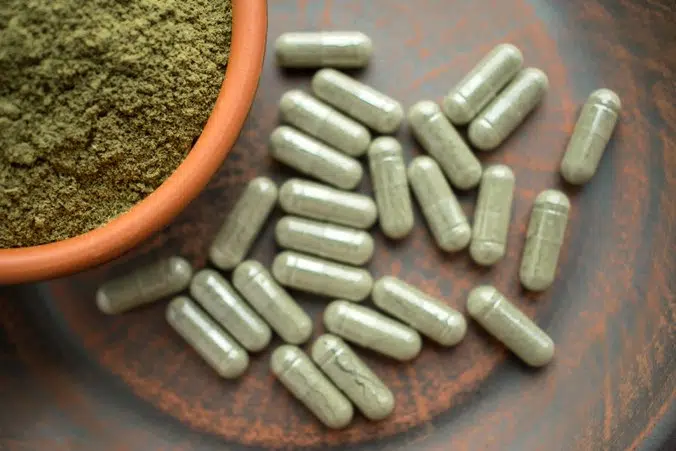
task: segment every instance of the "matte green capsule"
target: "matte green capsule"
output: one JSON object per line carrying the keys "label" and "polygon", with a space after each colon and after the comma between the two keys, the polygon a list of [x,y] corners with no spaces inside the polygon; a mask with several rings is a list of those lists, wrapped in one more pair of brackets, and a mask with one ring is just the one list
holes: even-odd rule
{"label": "matte green capsule", "polygon": [[480,181],[482,169],[479,161],[459,134],[444,115],[438,105],[431,101],[420,101],[411,107],[408,114],[410,124],[415,136],[422,146],[439,164],[453,185],[461,189],[470,189],[477,185]]}
{"label": "matte green capsule", "polygon": [[607,89],[599,89],[590,95],[581,112],[568,145],[561,164],[561,173],[565,180],[572,184],[580,185],[589,181],[596,172],[602,156],[616,126],[621,108],[621,101],[617,94]]}
{"label": "matte green capsule", "polygon": [[170,302],[166,310],[166,318],[168,322],[177,333],[196,350],[199,355],[222,377],[228,379],[233,379],[242,375],[249,365],[249,358],[247,352],[189,298],[182,296],[174,299]]}
{"label": "matte green capsule", "polygon": [[96,297],[97,306],[104,314],[118,314],[143,305],[151,303],[184,290],[189,285],[193,270],[189,262],[182,258],[174,256],[139,268],[128,274],[105,283],[97,290]]}
{"label": "matte green capsule", "polygon": [[374,250],[374,243],[372,237],[364,231],[292,216],[286,216],[278,221],[275,230],[276,241],[281,247],[349,264],[358,265],[364,264],[372,257]]}
{"label": "matte green capsule", "polygon": [[275,43],[275,52],[277,64],[282,67],[289,68],[319,68],[323,67],[356,68],[366,67],[373,53],[373,45],[371,39],[366,35],[360,32],[346,31],[324,31],[322,32],[295,32],[285,33],[278,37]]}
{"label": "matte green capsule", "polygon": [[363,171],[361,164],[355,159],[340,152],[289,126],[278,126],[270,136],[271,155],[277,160],[295,169],[304,174],[343,189],[353,189],[361,182]]}
{"label": "matte green capsule", "polygon": [[554,190],[547,190],[540,193],[535,200],[528,227],[526,240],[520,270],[520,279],[523,286],[531,291],[542,291],[548,288],[554,281],[561,247],[563,243],[570,209],[570,201],[564,193]]}
{"label": "matte green capsule", "polygon": [[301,216],[362,229],[368,229],[374,224],[377,218],[377,209],[373,200],[368,196],[339,190],[313,182],[299,179],[290,179],[281,186],[279,197],[280,205],[285,212]]}
{"label": "matte green capsule", "polygon": [[470,240],[472,232],[464,212],[457,199],[436,162],[428,156],[421,156],[414,159],[408,167],[408,177],[414,194],[420,205],[437,245],[443,250],[449,252],[461,250],[467,246]]}
{"label": "matte green capsule", "polygon": [[499,44],[488,53],[448,94],[443,101],[443,108],[446,115],[454,124],[461,125],[469,123],[498,93],[516,75],[523,65],[523,55],[518,48],[510,44]]}
{"label": "matte green capsule", "polygon": [[400,280],[393,277],[386,276],[375,282],[372,292],[372,299],[377,307],[412,327],[429,338],[444,346],[452,346],[458,344],[465,336],[467,324],[463,315],[439,300]]}
{"label": "matte green capsule", "polygon": [[399,128],[404,117],[404,111],[400,103],[388,96],[370,87],[339,71],[331,69],[322,69],[317,72],[312,79],[312,90],[316,96],[376,131],[383,134],[392,134]]}
{"label": "matte green capsule", "polygon": [[283,340],[292,344],[300,344],[305,342],[309,339],[313,329],[312,320],[287,292],[276,282],[271,274],[257,261],[249,260],[242,263],[235,268],[232,278],[235,287],[249,303],[268,323]]}
{"label": "matte green capsule", "polygon": [[515,177],[510,168],[504,165],[495,165],[486,168],[482,177],[478,198],[474,214],[473,234],[470,249],[470,255],[477,264],[488,266],[493,265],[503,258],[506,252],[507,241],[515,184]]}
{"label": "matte green capsule", "polygon": [[328,331],[358,345],[400,361],[408,361],[413,359],[419,354],[422,344],[420,336],[415,330],[376,311],[347,301],[338,300],[329,304],[324,313],[324,324]]}
{"label": "matte green capsule", "polygon": [[379,137],[374,140],[369,147],[368,154],[369,165],[373,188],[379,215],[380,226],[386,236],[393,239],[400,239],[408,235],[414,227],[414,219],[409,190],[405,165],[401,146],[396,139],[389,137]]}
{"label": "matte green capsule", "polygon": [[393,394],[383,382],[353,350],[340,338],[331,334],[325,334],[317,338],[312,347],[311,354],[313,360],[329,378],[357,407],[368,419],[375,421],[381,420],[387,417],[394,411],[395,401]]}
{"label": "matte green capsule", "polygon": [[277,201],[278,191],[273,181],[265,177],[257,177],[250,182],[228,216],[222,227],[218,232],[209,251],[209,258],[215,266],[223,270],[230,270],[242,261],[246,256]]}
{"label": "matte green capsule", "polygon": [[313,257],[299,253],[286,251],[277,255],[273,261],[272,272],[276,280],[285,286],[312,293],[329,297],[338,297],[357,302],[363,301],[370,293],[373,284],[373,280],[369,273],[365,270]]}
{"label": "matte green capsule", "polygon": [[548,78],[541,70],[534,68],[526,68],[519,72],[512,82],[480,112],[471,123],[468,129],[468,136],[471,143],[480,150],[491,150],[496,148],[524,121],[526,117],[542,100],[548,89]]}
{"label": "matte green capsule", "polygon": [[200,270],[194,277],[190,285],[190,292],[194,299],[219,323],[246,349],[252,352],[261,351],[269,344],[271,337],[271,331],[267,324],[244,302],[228,282],[218,272],[208,269]]}
{"label": "matte green capsule", "polygon": [[526,363],[531,366],[538,367],[545,365],[551,361],[554,355],[555,346],[550,337],[543,331],[528,317],[511,303],[508,299],[492,286],[478,286],[470,292],[467,303],[468,314],[475,319],[478,323]]}

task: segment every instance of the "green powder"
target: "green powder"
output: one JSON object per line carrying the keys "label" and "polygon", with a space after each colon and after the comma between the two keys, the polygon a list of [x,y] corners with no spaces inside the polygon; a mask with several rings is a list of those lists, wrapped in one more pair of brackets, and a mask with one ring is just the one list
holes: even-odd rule
{"label": "green powder", "polygon": [[0,248],[36,245],[72,237],[100,226],[129,209],[159,186],[184,159],[211,112],[222,81],[229,52],[231,31],[231,6],[229,0],[1,0],[0,5]]}

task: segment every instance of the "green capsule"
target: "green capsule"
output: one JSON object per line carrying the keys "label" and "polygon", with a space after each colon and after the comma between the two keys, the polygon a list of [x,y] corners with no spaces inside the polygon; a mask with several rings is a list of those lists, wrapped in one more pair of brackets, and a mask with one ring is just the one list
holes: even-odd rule
{"label": "green capsule", "polygon": [[589,181],[596,172],[602,156],[616,126],[621,108],[621,102],[617,94],[607,89],[599,89],[590,95],[580,114],[561,164],[561,173],[565,180],[572,184],[580,185]]}
{"label": "green capsule", "polygon": [[312,358],[317,365],[329,378],[357,407],[368,419],[375,421],[382,420],[391,414],[395,406],[395,400],[393,394],[383,382],[357,355],[341,338],[330,334],[325,334],[317,338],[312,347],[311,354]]}
{"label": "green capsule", "polygon": [[470,292],[467,303],[468,314],[475,319],[478,323],[526,363],[531,366],[538,367],[545,365],[551,361],[554,355],[555,346],[550,337],[543,331],[528,317],[511,303],[508,299],[492,286],[478,286]]}
{"label": "green capsule", "polygon": [[472,232],[464,212],[457,199],[436,162],[427,156],[421,156],[414,159],[408,167],[408,176],[413,192],[419,203],[436,242],[441,249],[449,252],[461,250],[467,246],[470,240]]}
{"label": "green capsule", "polygon": [[295,32],[285,33],[278,37],[275,43],[275,53],[277,64],[282,67],[289,68],[319,68],[323,67],[356,68],[366,67],[373,53],[373,45],[371,39],[366,35],[360,32],[344,31],[323,31],[321,32]]}

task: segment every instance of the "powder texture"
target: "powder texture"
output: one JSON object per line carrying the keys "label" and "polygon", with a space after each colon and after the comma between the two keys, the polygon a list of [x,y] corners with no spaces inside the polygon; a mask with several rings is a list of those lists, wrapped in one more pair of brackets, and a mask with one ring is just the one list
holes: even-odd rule
{"label": "powder texture", "polygon": [[231,16],[230,0],[1,0],[0,5],[0,248],[36,245],[72,237],[102,225],[130,208],[160,185],[184,159],[211,112],[221,85],[230,48]]}

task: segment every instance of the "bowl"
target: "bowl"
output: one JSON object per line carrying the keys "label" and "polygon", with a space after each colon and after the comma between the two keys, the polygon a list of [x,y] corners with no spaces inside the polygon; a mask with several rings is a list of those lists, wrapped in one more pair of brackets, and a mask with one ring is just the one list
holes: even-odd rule
{"label": "bowl", "polygon": [[169,178],[155,191],[127,212],[101,227],[73,238],[43,245],[12,249],[0,249],[0,284],[8,284],[34,281],[62,276],[104,263],[124,253],[167,224],[193,199],[198,195],[228,155],[240,132],[253,101],[259,81],[265,49],[267,29],[267,0],[231,0],[233,9],[231,51],[224,80],[214,108],[198,140],[187,157]]}

